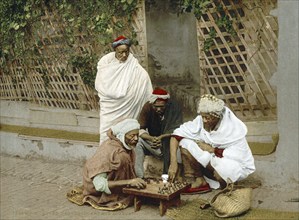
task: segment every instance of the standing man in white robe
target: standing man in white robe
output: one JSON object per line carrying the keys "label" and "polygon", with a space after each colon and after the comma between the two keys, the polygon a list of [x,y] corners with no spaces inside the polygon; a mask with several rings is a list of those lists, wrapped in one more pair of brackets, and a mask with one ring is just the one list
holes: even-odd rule
{"label": "standing man in white robe", "polygon": [[95,88],[98,92],[100,108],[100,144],[108,138],[106,133],[110,127],[125,118],[130,118],[137,119],[142,107],[149,99],[153,90],[151,81],[149,76],[145,69],[140,64],[130,51],[131,41],[123,36],[119,36],[112,44],[114,51],[102,57],[98,63],[97,68],[97,73],[95,83]]}
{"label": "standing man in white robe", "polygon": [[210,188],[224,188],[229,178],[233,182],[244,179],[250,174],[255,171],[254,159],[246,139],[247,129],[246,125],[234,115],[234,114],[228,107],[224,106],[223,100],[219,99],[212,95],[207,94],[201,97],[198,107],[198,111],[199,115],[192,121],[187,122],[183,124],[173,132],[170,144],[170,151],[171,157],[169,171],[169,178],[174,181],[178,168],[176,151],[180,145],[184,170],[184,176],[186,180],[193,184],[185,193],[200,193],[210,191]]}

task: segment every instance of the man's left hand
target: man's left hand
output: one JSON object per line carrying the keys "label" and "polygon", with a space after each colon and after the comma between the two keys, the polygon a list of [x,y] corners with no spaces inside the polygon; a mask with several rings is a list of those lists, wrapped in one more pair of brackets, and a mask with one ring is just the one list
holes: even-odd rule
{"label": "man's left hand", "polygon": [[156,137],[154,137],[152,143],[152,145],[153,143],[152,148],[156,149],[161,147],[162,145],[160,136]]}

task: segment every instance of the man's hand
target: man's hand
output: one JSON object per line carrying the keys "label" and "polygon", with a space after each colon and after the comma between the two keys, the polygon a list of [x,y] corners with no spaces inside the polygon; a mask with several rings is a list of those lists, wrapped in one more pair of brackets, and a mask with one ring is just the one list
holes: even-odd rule
{"label": "man's hand", "polygon": [[175,163],[171,163],[168,171],[169,179],[170,182],[174,182],[178,168],[178,165],[176,161]]}
{"label": "man's hand", "polygon": [[139,178],[137,178],[129,180],[128,186],[129,185],[131,187],[137,188],[138,189],[142,189],[146,188],[146,183],[143,179]]}
{"label": "man's hand", "polygon": [[161,147],[162,146],[161,139],[162,139],[161,136],[157,136],[159,137],[153,137],[152,140],[152,148],[156,149]]}
{"label": "man's hand", "polygon": [[214,148],[210,145],[202,141],[196,141],[196,142],[198,146],[199,147],[204,151],[206,151],[210,153],[214,153]]}

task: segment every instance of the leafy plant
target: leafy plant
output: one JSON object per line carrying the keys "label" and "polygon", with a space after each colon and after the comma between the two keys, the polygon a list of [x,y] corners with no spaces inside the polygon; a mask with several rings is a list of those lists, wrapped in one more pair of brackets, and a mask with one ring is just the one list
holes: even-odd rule
{"label": "leafy plant", "polygon": [[36,0],[37,1],[31,0],[26,1],[20,0],[2,0],[0,3],[0,27],[1,31],[0,42],[2,50],[0,56],[3,57],[7,57],[11,58],[13,56],[17,57],[21,55],[25,51],[24,44],[28,43],[28,39],[26,36],[30,35],[31,28],[32,24],[41,14],[40,8],[43,2]]}
{"label": "leafy plant", "polygon": [[218,4],[217,6],[217,10],[222,16],[216,20],[216,23],[219,28],[225,28],[226,32],[233,36],[237,35],[236,34],[236,32],[233,27],[233,22],[224,12],[224,10],[222,4]]}
{"label": "leafy plant", "polygon": [[[96,61],[92,53],[107,52],[98,50],[98,45],[102,45],[101,49],[107,50],[112,38],[126,31],[128,37],[132,38],[137,36],[130,24],[137,5],[137,0],[91,0],[87,1],[59,0],[2,0],[0,3],[0,44],[1,48],[0,53],[0,68],[6,73],[11,74],[8,68],[9,63],[13,62],[19,59],[25,60],[38,59],[43,56],[42,50],[48,43],[46,38],[41,40],[43,32],[38,34],[36,31],[41,25],[42,16],[47,16],[47,12],[59,19],[54,21],[61,24],[64,28],[56,30],[58,35],[64,35],[53,42],[64,47],[60,51],[70,58],[66,61],[80,71],[82,78],[88,85],[93,86],[93,81],[94,70],[89,66],[93,65],[96,66]],[[94,52],[79,52],[80,38],[76,37],[80,34],[84,36],[92,46]],[[51,53],[52,58],[59,61],[61,54],[53,52]],[[42,78],[47,82],[47,77],[43,73]],[[59,73],[66,74],[64,70]],[[129,30],[131,33],[129,37]]]}
{"label": "leafy plant", "polygon": [[[180,13],[184,13],[186,12],[188,13],[193,12],[195,16],[198,20],[210,9],[208,8],[213,8],[212,2],[216,5],[216,10],[220,15],[218,19],[215,20],[216,24],[220,29],[224,28],[226,32],[235,37],[236,33],[236,32],[233,27],[233,21],[226,15],[222,4],[221,1],[209,0],[183,0],[181,3],[180,9]],[[211,28],[209,33],[209,37],[204,41],[204,47],[203,49],[206,53],[214,44],[214,40],[217,34],[214,28]]]}
{"label": "leafy plant", "polygon": [[193,11],[194,14],[197,19],[200,19],[203,14],[205,13],[209,5],[211,5],[212,1],[210,0],[183,0],[181,6],[181,13],[184,12],[189,12]]}
{"label": "leafy plant", "polygon": [[87,85],[93,86],[96,75],[96,67],[97,57],[93,55],[88,55],[90,54],[86,53],[82,55],[72,55],[70,58],[70,62],[69,62],[72,66],[74,68],[78,71],[84,83]]}
{"label": "leafy plant", "polygon": [[203,50],[206,52],[208,52],[210,48],[214,45],[214,41],[213,41],[216,36],[216,32],[214,28],[211,28],[210,33],[209,31],[209,36],[204,42],[204,46]]}

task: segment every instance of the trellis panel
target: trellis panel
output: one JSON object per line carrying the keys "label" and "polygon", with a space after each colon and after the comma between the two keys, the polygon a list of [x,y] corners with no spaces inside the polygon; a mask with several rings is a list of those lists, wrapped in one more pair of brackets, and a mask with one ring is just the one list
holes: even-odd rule
{"label": "trellis panel", "polygon": [[[231,0],[221,1],[215,0],[207,12],[201,18],[197,23],[197,27],[199,51],[199,59],[201,74],[201,93],[208,93],[213,94],[225,100],[228,106],[241,118],[246,121],[255,120],[276,120],[276,91],[270,83],[270,79],[276,71],[277,65],[277,46],[278,30],[277,17],[270,15],[270,11],[276,8],[277,4],[276,0],[270,0],[260,1],[256,0],[250,1],[241,1]],[[217,25],[217,20],[224,17],[222,16],[226,16],[233,21],[233,27],[237,34],[234,36],[225,29]],[[212,29],[216,30],[216,35],[213,41],[213,45],[208,51],[204,51],[204,42],[210,37],[209,34]],[[217,10],[220,4],[224,11]]]}
{"label": "trellis panel", "polygon": [[[89,31],[74,33],[72,37],[74,42],[71,51],[67,45],[71,39],[68,39],[66,34],[67,24],[55,10],[50,11],[46,9],[37,26],[33,27],[32,40],[36,47],[32,57],[18,58],[9,63],[8,70],[0,69],[0,98],[6,100],[29,101],[36,103],[42,106],[46,106],[72,109],[99,110],[97,95],[95,89],[85,85],[81,77],[79,70],[73,67],[68,61],[70,57],[74,54],[78,56],[86,54],[99,54],[99,57],[105,53],[105,49],[99,43],[89,40],[92,35]],[[139,0],[136,12],[133,16],[133,20],[131,25],[136,32],[139,45],[132,47],[132,52],[139,60],[142,65],[147,69],[147,63],[146,34],[144,1]],[[127,32],[121,33],[127,36],[131,36],[131,30],[127,30]]]}

